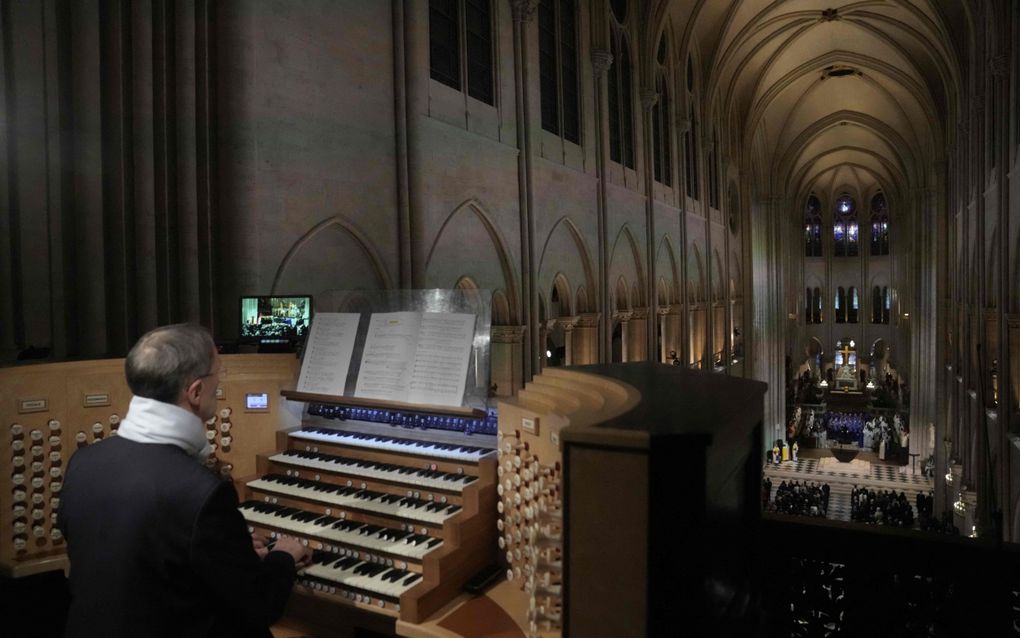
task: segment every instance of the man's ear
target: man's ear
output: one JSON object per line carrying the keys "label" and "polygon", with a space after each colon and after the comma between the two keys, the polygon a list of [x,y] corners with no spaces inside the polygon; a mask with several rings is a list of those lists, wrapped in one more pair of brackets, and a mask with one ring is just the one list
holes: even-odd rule
{"label": "man's ear", "polygon": [[204,380],[200,378],[192,382],[185,390],[185,398],[190,405],[197,406],[200,402]]}

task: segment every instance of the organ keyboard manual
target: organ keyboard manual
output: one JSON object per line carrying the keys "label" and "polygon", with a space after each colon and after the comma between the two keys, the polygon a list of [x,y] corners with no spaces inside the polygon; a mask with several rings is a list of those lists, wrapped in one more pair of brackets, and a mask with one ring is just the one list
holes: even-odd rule
{"label": "organ keyboard manual", "polygon": [[241,491],[241,512],[252,531],[270,539],[283,535],[295,536],[313,550],[313,561],[301,571],[286,617],[327,636],[331,625],[356,626],[392,634],[396,620],[419,624],[458,595],[466,581],[496,560],[496,412],[489,405],[488,345],[489,335],[488,301],[479,291],[431,290],[426,291],[340,291],[317,296],[315,312],[295,389],[281,391],[286,408],[301,421],[299,427],[277,431],[277,448],[256,455],[256,474],[237,481]]}

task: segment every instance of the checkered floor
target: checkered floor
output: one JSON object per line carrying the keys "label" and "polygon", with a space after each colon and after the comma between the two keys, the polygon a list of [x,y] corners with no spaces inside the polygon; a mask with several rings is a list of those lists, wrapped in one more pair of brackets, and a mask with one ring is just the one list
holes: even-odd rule
{"label": "checkered floor", "polygon": [[930,493],[933,489],[932,481],[920,474],[912,474],[909,467],[863,462],[845,464],[819,463],[819,459],[800,459],[777,464],[767,464],[763,475],[772,481],[772,498],[781,481],[794,481],[830,484],[830,494],[828,518],[833,520],[850,521],[850,494],[854,487],[866,487],[873,490],[892,490],[904,492],[909,502],[913,505],[917,493]]}

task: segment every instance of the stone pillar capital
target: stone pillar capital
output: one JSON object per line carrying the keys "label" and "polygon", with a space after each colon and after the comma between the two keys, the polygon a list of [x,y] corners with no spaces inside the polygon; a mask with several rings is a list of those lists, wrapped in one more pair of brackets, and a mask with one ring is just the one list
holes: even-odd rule
{"label": "stone pillar capital", "polygon": [[634,308],[631,310],[632,314],[632,319],[637,320],[647,319],[648,315],[648,307],[640,307],[638,308]]}
{"label": "stone pillar capital", "polygon": [[649,88],[644,88],[640,90],[640,101],[644,110],[648,111],[658,102],[659,94],[656,90]]}
{"label": "stone pillar capital", "polygon": [[602,49],[592,49],[590,54],[594,72],[596,76],[603,76],[610,67],[613,61],[613,56],[608,50]]}
{"label": "stone pillar capital", "polygon": [[491,326],[490,333],[490,340],[495,343],[509,343],[516,344],[522,342],[524,333],[526,332],[526,326],[504,325]]}
{"label": "stone pillar capital", "polygon": [[530,22],[533,18],[540,0],[511,0],[512,17],[515,22]]}
{"label": "stone pillar capital", "polygon": [[600,313],[581,313],[576,318],[574,325],[576,327],[597,327],[600,319]]}

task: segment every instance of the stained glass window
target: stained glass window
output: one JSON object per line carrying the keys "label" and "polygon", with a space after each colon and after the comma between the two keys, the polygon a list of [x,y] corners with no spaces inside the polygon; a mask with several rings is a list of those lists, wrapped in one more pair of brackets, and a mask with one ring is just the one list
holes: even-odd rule
{"label": "stained glass window", "polygon": [[834,241],[834,256],[857,256],[858,250],[859,230],[856,215],[856,203],[849,194],[842,194],[835,203],[833,233]]}

